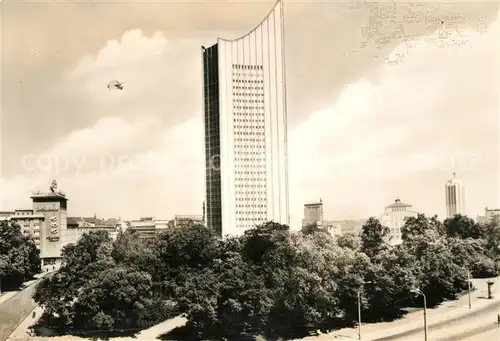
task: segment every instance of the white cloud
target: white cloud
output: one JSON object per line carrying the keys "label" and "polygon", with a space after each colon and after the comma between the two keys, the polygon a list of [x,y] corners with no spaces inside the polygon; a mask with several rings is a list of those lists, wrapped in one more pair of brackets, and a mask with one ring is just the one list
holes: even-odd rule
{"label": "white cloud", "polygon": [[[387,59],[387,64],[375,71],[383,74],[380,84],[372,84],[364,80],[346,87],[337,101],[328,109],[314,113],[290,134],[290,172],[292,216],[296,219],[302,215],[302,203],[323,198],[326,217],[339,219],[351,216],[376,215],[382,213],[383,207],[399,195],[423,211],[442,214],[444,210],[443,182],[454,171],[463,177],[468,187],[469,214],[477,214],[488,202],[498,205],[498,144],[499,48],[500,34],[497,20],[485,35],[475,31],[440,33],[398,46]],[[483,191],[485,181],[491,184],[489,192]]]}
{"label": "white cloud", "polygon": [[[500,39],[497,22],[485,35],[470,31],[461,34],[466,44],[445,47],[420,41],[410,50],[405,43],[395,49],[388,60],[393,61],[404,53],[402,61],[384,65],[377,72],[382,73],[382,80],[375,85],[364,79],[345,87],[335,103],[321,111],[313,113],[289,133],[291,221],[300,221],[305,201],[323,199],[326,218],[338,219],[380,214],[384,206],[398,196],[424,211],[439,213],[444,211],[443,183],[454,169],[468,186],[468,209],[477,214],[482,207],[497,205],[498,176],[498,64],[500,57],[496,48]],[[29,206],[29,193],[33,189],[45,186],[55,176],[70,199],[70,215],[96,213],[107,216],[139,217],[146,214],[169,219],[175,213],[201,213],[204,186],[203,125],[201,116],[166,128],[153,112],[160,110],[186,110],[185,107],[173,108],[162,102],[149,103],[151,90],[158,96],[199,99],[200,89],[189,89],[192,97],[180,96],[174,85],[164,86],[166,72],[173,73],[168,77],[199,77],[199,69],[187,70],[178,68],[175,63],[158,74],[158,68],[168,53],[172,59],[199,65],[199,46],[191,42],[168,42],[159,34],[147,37],[137,30],[126,33],[119,41],[111,41],[94,57],[85,57],[67,77],[76,90],[98,105],[106,105],[110,114],[86,129],[74,132],[48,150],[53,162],[34,177],[27,173],[8,179],[0,179],[0,198],[4,208]],[[126,91],[102,91],[109,79],[125,80]],[[127,110],[137,110],[140,115],[124,118],[121,113]],[[459,162],[469,161],[468,170]]]}
{"label": "white cloud", "polygon": [[[203,179],[203,158],[201,121],[191,120],[180,125],[163,131],[164,141],[152,149],[135,154],[115,152],[121,146],[139,138],[143,131],[140,125],[133,131],[127,130],[133,126],[131,122],[103,119],[87,129],[70,134],[66,142],[55,147],[45,154],[33,156],[27,163],[30,168],[25,176],[0,180],[1,201],[6,208],[25,207],[29,205],[29,196],[32,190],[47,190],[49,181],[53,178],[57,179],[61,189],[65,192],[70,200],[69,214],[89,214],[95,212],[101,215],[112,216],[139,217],[143,215],[156,215],[163,218],[169,218],[175,214],[201,214]],[[131,133],[114,135],[111,140],[101,130],[109,121],[113,122],[114,129]],[[87,145],[85,140],[79,139],[83,134],[91,143]],[[44,155],[51,155],[49,163],[45,160]],[[37,168],[36,158],[43,159]],[[100,145],[101,151],[93,147]],[[78,146],[74,141],[82,141]]]}

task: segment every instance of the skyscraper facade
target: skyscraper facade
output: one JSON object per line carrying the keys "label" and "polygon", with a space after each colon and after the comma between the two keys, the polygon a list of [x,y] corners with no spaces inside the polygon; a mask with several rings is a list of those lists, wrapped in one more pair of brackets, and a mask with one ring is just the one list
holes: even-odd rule
{"label": "skyscraper facade", "polygon": [[463,185],[462,181],[455,179],[455,173],[453,173],[453,178],[447,181],[445,185],[446,207],[447,217],[450,218],[457,214],[465,214],[465,189]]}
{"label": "skyscraper facade", "polygon": [[237,235],[265,221],[273,221],[289,225],[286,91],[284,49],[283,6],[279,0],[262,22],[246,35],[233,40],[218,38],[217,43],[209,48],[202,48],[204,102],[206,186],[206,222],[208,227],[216,230],[219,235]]}

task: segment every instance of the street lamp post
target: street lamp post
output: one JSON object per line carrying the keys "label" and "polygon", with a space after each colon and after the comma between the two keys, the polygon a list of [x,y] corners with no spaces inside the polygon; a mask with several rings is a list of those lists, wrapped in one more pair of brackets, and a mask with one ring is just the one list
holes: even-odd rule
{"label": "street lamp post", "polygon": [[415,289],[411,291],[417,294],[422,295],[424,303],[424,313],[423,311],[424,317],[424,335],[425,341],[427,341],[428,337],[427,326],[427,303],[425,294],[419,289]]}
{"label": "street lamp post", "polygon": [[[358,339],[361,340],[361,292],[362,288],[361,288],[357,291],[357,295],[358,313]],[[364,284],[368,284],[373,283],[370,281],[366,281],[368,282],[364,282]]]}
{"label": "street lamp post", "polygon": [[471,284],[470,275],[470,271],[471,270],[467,269],[467,275],[468,291],[468,301],[469,309],[471,309]]}
{"label": "street lamp post", "polygon": [[358,312],[358,339],[361,340],[361,294],[361,290],[358,290],[357,294]]}

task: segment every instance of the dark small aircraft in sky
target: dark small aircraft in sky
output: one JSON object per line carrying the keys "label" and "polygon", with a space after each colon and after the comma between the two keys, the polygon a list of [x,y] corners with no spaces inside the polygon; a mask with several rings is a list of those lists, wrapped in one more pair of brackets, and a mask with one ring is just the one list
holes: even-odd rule
{"label": "dark small aircraft in sky", "polygon": [[123,90],[124,87],[123,82],[121,82],[114,80],[116,81],[111,81],[107,84],[107,88],[110,90],[115,90],[115,89],[119,90]]}

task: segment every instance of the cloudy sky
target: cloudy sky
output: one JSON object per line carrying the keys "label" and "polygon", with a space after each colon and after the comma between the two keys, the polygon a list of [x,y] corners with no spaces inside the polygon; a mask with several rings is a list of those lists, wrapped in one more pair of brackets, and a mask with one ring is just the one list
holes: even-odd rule
{"label": "cloudy sky", "polygon": [[[2,100],[0,210],[30,207],[29,196],[34,189],[46,189],[53,178],[70,199],[69,214],[130,217],[151,216],[167,219],[176,214],[201,214],[204,175],[200,45],[214,44],[218,36],[233,38],[249,30],[260,21],[273,3],[268,1],[125,2],[111,1],[73,1],[30,2],[4,0],[0,5],[2,13]],[[466,213],[475,217],[487,207],[500,207],[499,126],[500,19],[498,3],[427,3],[419,5],[393,5],[289,0],[286,4],[286,43],[289,134],[291,215],[294,222],[302,217],[302,203],[323,198],[326,219],[362,218],[383,213],[383,208],[399,197],[423,213],[445,215],[444,183],[455,171],[466,187]],[[124,91],[107,91],[106,82],[115,79],[124,81]]]}

